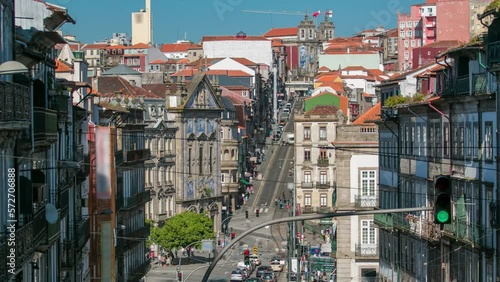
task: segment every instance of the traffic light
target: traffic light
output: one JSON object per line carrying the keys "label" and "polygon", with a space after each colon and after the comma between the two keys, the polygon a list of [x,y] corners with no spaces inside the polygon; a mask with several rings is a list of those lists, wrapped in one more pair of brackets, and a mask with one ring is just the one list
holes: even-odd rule
{"label": "traffic light", "polygon": [[244,261],[245,265],[248,265],[246,266],[250,265],[250,263],[249,256],[247,255],[244,256]]}
{"label": "traffic light", "polygon": [[249,250],[247,249],[245,251],[244,249],[244,254],[245,258],[247,256],[249,256]]}
{"label": "traffic light", "polygon": [[451,196],[452,198],[450,180],[449,176],[438,176],[435,181],[435,191],[434,214],[434,223],[439,224],[447,224],[451,223],[451,213],[452,215],[451,206],[452,208],[451,201]]}
{"label": "traffic light", "polygon": [[249,218],[249,214],[248,211],[245,211],[245,216],[247,220]]}
{"label": "traffic light", "polygon": [[259,209],[257,209],[256,212],[256,217],[259,217]]}
{"label": "traffic light", "polygon": [[231,233],[231,239],[232,241],[235,237],[235,233]]}

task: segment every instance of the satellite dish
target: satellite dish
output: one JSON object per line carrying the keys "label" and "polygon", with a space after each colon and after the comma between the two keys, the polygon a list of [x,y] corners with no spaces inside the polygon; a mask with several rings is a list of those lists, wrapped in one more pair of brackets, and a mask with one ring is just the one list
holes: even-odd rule
{"label": "satellite dish", "polygon": [[49,224],[56,224],[58,220],[59,215],[56,207],[52,204],[46,204],[45,209],[45,215],[46,219]]}

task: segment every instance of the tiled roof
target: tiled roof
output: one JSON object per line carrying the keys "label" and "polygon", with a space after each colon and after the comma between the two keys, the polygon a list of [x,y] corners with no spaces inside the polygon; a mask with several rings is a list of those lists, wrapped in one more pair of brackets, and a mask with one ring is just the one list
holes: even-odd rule
{"label": "tiled roof", "polygon": [[128,47],[129,46],[119,45],[112,45],[105,48],[106,49],[124,49]]}
{"label": "tiled roof", "polygon": [[239,41],[268,41],[267,38],[266,38],[262,36],[248,36],[244,37],[230,36],[203,36],[202,41],[202,42],[215,41],[228,41],[232,40]]}
{"label": "tiled roof", "polygon": [[319,115],[323,116],[330,115],[336,115],[339,109],[336,107],[332,105],[317,105],[312,109],[305,113],[305,114],[310,115]]}
{"label": "tiled roof", "polygon": [[329,67],[323,66],[319,68],[318,71],[319,72],[328,72],[331,70],[328,68]]}
{"label": "tiled roof", "polygon": [[388,30],[386,33],[386,37],[390,38],[393,37],[399,37],[399,33],[397,28],[393,28],[395,29]]}
{"label": "tiled roof", "polygon": [[277,39],[273,39],[272,42],[272,47],[280,47],[284,46],[282,42],[282,40]]}
{"label": "tiled roof", "polygon": [[[207,75],[226,75],[232,77],[252,77],[252,75],[240,70],[209,70],[204,72]],[[191,69],[187,70],[182,70],[171,75],[175,77],[184,75],[185,76],[189,76],[187,77],[193,76],[198,73],[198,69]]]}
{"label": "tiled roof", "polygon": [[168,53],[186,52],[193,47],[199,46],[199,45],[192,43],[175,43],[171,44],[162,44],[161,48],[161,52]]}
{"label": "tiled roof", "polygon": [[63,45],[68,45],[72,51],[78,51],[79,48],[81,48],[82,44],[74,44],[76,43],[68,44],[62,44],[60,43],[55,45],[55,49],[60,50],[65,46]]}
{"label": "tiled roof", "polygon": [[83,50],[98,49],[104,49],[110,45],[108,44],[85,44],[82,48]]}
{"label": "tiled roof", "polygon": [[361,70],[366,71],[367,69],[362,66],[350,66],[346,67],[340,70],[343,71],[359,70]]}
{"label": "tiled roof", "polygon": [[167,61],[159,59],[157,60],[156,60],[150,63],[151,64],[167,64]]}
{"label": "tiled roof", "polygon": [[121,77],[117,76],[100,76],[97,81],[98,85],[97,89],[101,93],[103,97],[114,97],[116,91],[121,91],[124,98],[125,97],[136,97],[143,96],[146,98],[155,98],[160,99],[161,97],[143,88],[131,85],[127,80]]}
{"label": "tiled roof", "polygon": [[186,58],[184,58],[179,60],[178,59],[177,64],[185,64],[189,63],[189,60]]}
{"label": "tiled roof", "polygon": [[343,83],[337,82],[339,83],[333,82],[324,82],[318,87],[330,87],[338,93],[344,93],[344,90]]}
{"label": "tiled roof", "polygon": [[151,46],[147,44],[143,43],[139,43],[135,44],[131,46],[126,46],[125,49],[147,49],[151,48]]}
{"label": "tiled roof", "polygon": [[165,97],[166,91],[167,89],[166,84],[142,84],[142,88],[160,97]]}
{"label": "tiled roof", "polygon": [[339,77],[339,75],[331,74],[332,75],[328,74],[324,74],[326,75],[319,76],[316,80],[316,82],[332,82]]}
{"label": "tiled roof", "polygon": [[375,77],[362,75],[341,75],[341,78],[344,79],[363,79],[369,81],[374,81],[376,80]]}
{"label": "tiled roof", "polygon": [[381,109],[381,102],[379,102],[359,117],[352,123],[356,125],[370,123],[373,121],[380,119]]}
{"label": "tiled roof", "polygon": [[441,41],[438,41],[425,45],[419,48],[448,48],[455,47],[459,46],[464,43],[464,42],[457,40],[445,40]]}
{"label": "tiled roof", "polygon": [[418,74],[419,72],[432,65],[437,64],[433,62],[419,67],[415,69],[410,70],[399,74],[396,74],[392,76],[388,79],[384,80],[384,82],[390,82],[402,80],[407,78],[405,77],[413,73],[414,73]]}
{"label": "tiled roof", "polygon": [[57,59],[56,62],[56,72],[72,72],[73,70],[73,68],[69,65],[62,61]]}
{"label": "tiled roof", "polygon": [[293,36],[297,36],[298,34],[298,27],[291,27],[287,28],[274,28],[270,30],[263,35],[265,37],[278,37]]}
{"label": "tiled roof", "polygon": [[233,104],[238,105],[249,104],[251,101],[251,99],[242,96],[230,90],[225,87],[220,86],[220,87],[222,91],[221,95],[230,99]]}
{"label": "tiled roof", "polygon": [[[197,60],[190,63],[189,65],[198,68],[201,62],[201,66],[206,67],[208,67],[221,61],[222,60],[227,59],[225,58],[202,58]],[[239,63],[248,67],[255,66],[258,64],[246,58],[235,57],[231,57],[229,58]]]}

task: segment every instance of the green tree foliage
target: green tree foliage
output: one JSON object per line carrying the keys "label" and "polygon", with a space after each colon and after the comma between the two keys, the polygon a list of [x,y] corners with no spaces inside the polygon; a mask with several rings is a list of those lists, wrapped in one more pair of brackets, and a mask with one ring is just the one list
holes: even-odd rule
{"label": "green tree foliage", "polygon": [[[164,226],[152,228],[150,236],[152,242],[168,250],[177,249],[191,244],[195,242],[203,240],[214,239],[213,224],[211,219],[205,214],[199,214],[186,211],[167,220]],[[198,248],[200,248],[201,243],[191,245]]]}

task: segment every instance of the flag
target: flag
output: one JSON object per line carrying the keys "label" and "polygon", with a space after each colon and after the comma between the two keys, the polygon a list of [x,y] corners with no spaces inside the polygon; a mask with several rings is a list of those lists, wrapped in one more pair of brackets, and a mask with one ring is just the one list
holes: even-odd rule
{"label": "flag", "polygon": [[328,17],[332,18],[333,15],[333,11],[331,10],[329,10],[325,12],[325,15],[329,16]]}
{"label": "flag", "polygon": [[319,11],[315,12],[313,12],[312,15],[313,17],[317,17],[322,13]]}

